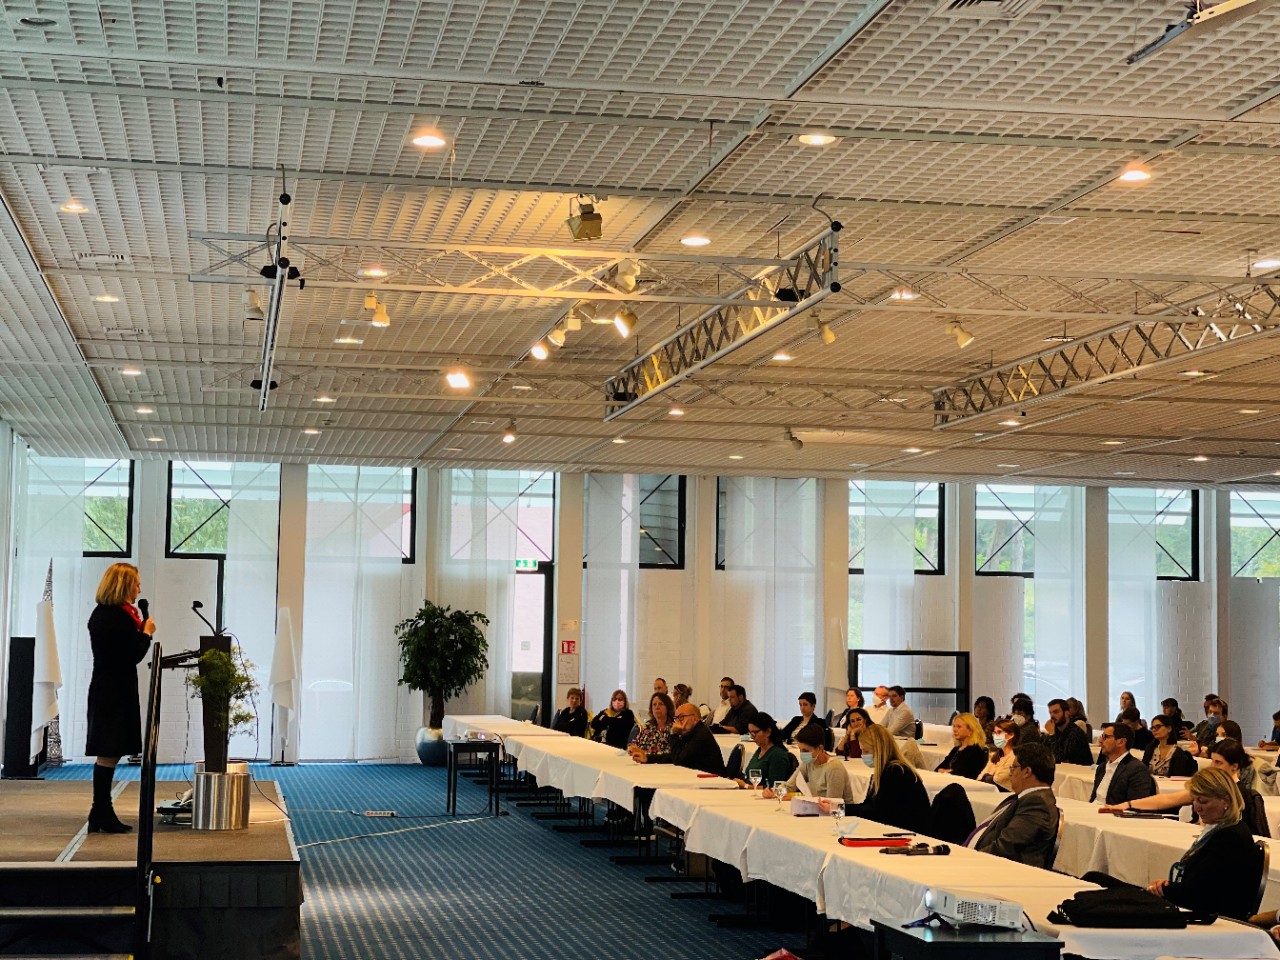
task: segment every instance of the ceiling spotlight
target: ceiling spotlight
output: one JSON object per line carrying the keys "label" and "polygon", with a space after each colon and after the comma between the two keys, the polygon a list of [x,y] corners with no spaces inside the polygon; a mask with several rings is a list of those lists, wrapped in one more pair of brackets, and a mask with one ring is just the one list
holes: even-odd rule
{"label": "ceiling spotlight", "polygon": [[126,367],[120,370],[121,375],[131,377],[138,377],[142,375],[142,370],[135,367]]}
{"label": "ceiling spotlight", "polygon": [[614,324],[619,333],[624,339],[630,336],[638,320],[636,314],[628,308],[621,308],[614,318]]}
{"label": "ceiling spotlight", "polygon": [[1122,445],[1126,442],[1122,440],[1116,440],[1108,440],[1100,441],[1104,445]]}
{"label": "ceiling spotlight", "polygon": [[441,135],[439,131],[432,129],[427,129],[412,138],[412,142],[414,145],[424,149],[438,149],[447,145],[447,140]]}
{"label": "ceiling spotlight", "polygon": [[801,451],[804,446],[803,441],[797,437],[791,428],[787,427],[784,432],[784,436],[788,443],[797,451]]}
{"label": "ceiling spotlight", "polygon": [[378,279],[389,277],[389,271],[382,267],[377,265],[372,265],[358,270],[358,275],[362,277]]}
{"label": "ceiling spotlight", "polygon": [[248,288],[244,292],[242,300],[244,309],[244,319],[252,321],[263,321],[265,317],[260,297],[256,290],[252,288]]}
{"label": "ceiling spotlight", "polygon": [[1190,457],[1190,461],[1200,463],[1209,461],[1209,457],[1202,455],[1198,455],[1191,458]]}
{"label": "ceiling spotlight", "polygon": [[467,369],[462,366],[457,366],[446,372],[446,381],[450,388],[457,390],[467,390],[472,388],[473,384],[470,374]]}
{"label": "ceiling spotlight", "polygon": [[70,198],[67,202],[59,207],[62,212],[79,215],[88,212],[89,208],[85,205],[74,198]]}
{"label": "ceiling spotlight", "polygon": [[684,415],[685,411],[679,406],[672,406],[668,411],[668,416],[679,417]]}
{"label": "ceiling spotlight", "polygon": [[1180,374],[1181,376],[1194,379],[1207,377],[1211,375],[1212,372],[1198,369],[1184,370]]}
{"label": "ceiling spotlight", "polygon": [[375,293],[370,292],[365,295],[363,302],[363,309],[370,311],[376,310],[378,305],[378,299]]}
{"label": "ceiling spotlight", "polygon": [[135,412],[140,415],[149,415],[154,413],[154,408],[147,406],[140,406],[135,408]]}
{"label": "ceiling spotlight", "polygon": [[314,398],[313,402],[324,404],[331,404],[336,403],[336,399],[326,394],[323,394]]}
{"label": "ceiling spotlight", "polygon": [[117,296],[110,294],[103,294],[94,298],[96,302],[103,303],[115,303],[119,302],[119,298]]}
{"label": "ceiling spotlight", "polygon": [[741,460],[745,458],[741,455],[735,455],[729,455],[728,459],[733,460]]}
{"label": "ceiling spotlight", "polygon": [[1150,169],[1145,164],[1137,163],[1132,163],[1126,167],[1118,176],[1118,181],[1126,183],[1143,183],[1150,180],[1152,176]]}
{"label": "ceiling spotlight", "polygon": [[1005,420],[999,421],[999,425],[1010,427],[1021,426],[1021,421],[1017,419],[1007,419]]}
{"label": "ceiling spotlight", "polygon": [[576,324],[569,329],[581,329],[581,324],[583,320],[593,324],[604,325],[609,325],[613,323],[614,312],[607,309],[607,305],[594,303],[590,301],[579,301],[574,304],[566,318]]}
{"label": "ceiling spotlight", "polygon": [[371,325],[378,328],[386,328],[390,326],[390,318],[385,305],[379,301],[371,319]]}
{"label": "ceiling spotlight", "polygon": [[530,353],[533,358],[540,361],[546,360],[549,355],[549,350],[545,342],[538,340],[530,349]]}
{"label": "ceiling spotlight", "polygon": [[953,321],[946,324],[945,332],[950,335],[954,336],[958,348],[962,349],[970,345],[976,339],[975,336],[966,331],[963,326],[959,321]]}
{"label": "ceiling spotlight", "polygon": [[820,337],[825,345],[830,345],[836,341],[837,336],[831,327],[830,322],[819,317],[815,316],[815,322]]}
{"label": "ceiling spotlight", "polygon": [[508,423],[504,430],[502,437],[502,442],[509,444],[514,442],[517,436],[515,424],[513,420],[508,422]]}
{"label": "ceiling spotlight", "polygon": [[1254,415],[1262,413],[1261,409],[1253,408],[1244,408],[1237,410],[1237,413],[1244,415]]}
{"label": "ceiling spotlight", "polygon": [[778,362],[788,362],[794,359],[792,355],[784,351],[778,351],[773,355],[772,360]]}
{"label": "ceiling spotlight", "polygon": [[[574,241],[587,241],[601,239],[603,230],[603,220],[601,215],[595,211],[593,199],[580,194],[576,199],[570,199],[570,208],[571,214],[565,222]],[[573,212],[576,203],[577,213]]]}
{"label": "ceiling spotlight", "polygon": [[163,442],[163,438],[159,436],[150,436],[146,438],[148,442],[153,443],[158,443]]}
{"label": "ceiling spotlight", "polygon": [[641,271],[641,266],[637,261],[628,258],[618,262],[612,270],[613,279],[616,286],[624,292],[630,293],[635,291]]}
{"label": "ceiling spotlight", "polygon": [[345,336],[341,337],[335,338],[333,342],[340,345],[360,345],[365,341],[361,338]]}
{"label": "ceiling spotlight", "polygon": [[796,139],[801,143],[808,146],[826,146],[835,142],[838,137],[826,132],[814,131],[799,135]]}
{"label": "ceiling spotlight", "polygon": [[902,452],[909,454],[918,454],[923,452],[922,448],[916,447],[907,447],[909,448],[904,448]]}
{"label": "ceiling spotlight", "polygon": [[547,340],[557,348],[561,348],[565,345],[567,334],[564,328],[558,326],[547,334]]}
{"label": "ceiling spotlight", "polygon": [[1280,268],[1280,258],[1265,258],[1252,263],[1252,269],[1260,271],[1268,271]]}
{"label": "ceiling spotlight", "polygon": [[692,234],[686,236],[681,239],[681,244],[690,247],[704,247],[709,245],[711,241],[708,237],[698,234]]}
{"label": "ceiling spotlight", "polygon": [[626,438],[622,437],[614,437],[611,443],[620,445],[628,442]]}
{"label": "ceiling spotlight", "polygon": [[320,434],[321,430],[317,428],[311,427],[307,427],[309,428],[304,428],[302,432],[306,435],[311,436],[315,436]]}
{"label": "ceiling spotlight", "polygon": [[897,301],[908,301],[916,299],[919,295],[914,291],[907,287],[902,287],[894,290],[890,295],[891,299]]}

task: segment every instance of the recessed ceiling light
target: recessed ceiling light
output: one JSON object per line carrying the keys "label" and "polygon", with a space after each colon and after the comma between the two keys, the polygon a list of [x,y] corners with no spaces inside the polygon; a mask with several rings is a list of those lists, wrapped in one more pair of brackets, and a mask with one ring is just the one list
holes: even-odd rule
{"label": "recessed ceiling light", "polygon": [[512,385],[511,389],[519,391],[531,391],[535,388],[531,385],[527,384],[521,384],[517,383]]}
{"label": "recessed ceiling light", "polygon": [[864,468],[869,466],[869,463],[857,462],[853,462],[848,464],[849,467],[854,468]]}
{"label": "recessed ceiling light", "polygon": [[1190,378],[1203,378],[1211,375],[1211,371],[1208,371],[1196,369],[1182,371],[1179,375]]}
{"label": "recessed ceiling light", "polygon": [[362,338],[350,337],[341,337],[333,339],[335,344],[348,345],[358,345],[363,344],[364,340]]}
{"label": "recessed ceiling light", "polygon": [[1116,476],[1131,476],[1135,475],[1136,471],[1117,471],[1113,474]]}
{"label": "recessed ceiling light", "polygon": [[1127,166],[1119,175],[1117,179],[1122,182],[1127,183],[1144,183],[1150,180],[1152,176],[1150,169],[1144,164],[1138,163],[1134,163]]}
{"label": "recessed ceiling light", "polygon": [[50,18],[39,16],[29,16],[20,18],[19,23],[24,26],[39,28],[48,28],[56,25],[57,21]]}
{"label": "recessed ceiling light", "polygon": [[146,438],[148,442],[154,443],[158,443],[163,442],[163,438],[158,436],[150,436]]}
{"label": "recessed ceiling light", "polygon": [[306,435],[311,436],[315,436],[320,434],[321,430],[317,428],[311,427],[307,427],[309,428],[304,428],[302,432]]}
{"label": "recessed ceiling light", "polygon": [[142,375],[142,370],[135,367],[125,367],[120,372],[122,376],[137,377]]}
{"label": "recessed ceiling light", "polygon": [[1280,471],[1276,471],[1272,472],[1273,477],[1274,476],[1280,476]]}
{"label": "recessed ceiling light", "polygon": [[683,245],[691,247],[703,247],[707,246],[711,243],[710,239],[704,236],[696,234],[692,234],[682,238],[680,242]]}
{"label": "recessed ceiling light", "polygon": [[628,442],[626,438],[620,437],[616,437],[612,439],[612,443],[617,444],[624,444]]}
{"label": "recessed ceiling light", "polygon": [[449,448],[444,448],[444,452],[455,453],[462,452],[462,448],[456,447],[447,447]]}
{"label": "recessed ceiling light", "polygon": [[1265,258],[1252,263],[1252,269],[1263,271],[1268,271],[1280,268],[1280,258]]}
{"label": "recessed ceiling light", "polygon": [[139,406],[134,409],[137,414],[144,415],[153,414],[155,410],[151,407],[147,406]]}
{"label": "recessed ceiling light", "polygon": [[362,277],[379,279],[389,276],[389,271],[380,266],[372,265],[373,266],[363,267],[358,270],[358,275]]}
{"label": "recessed ceiling light", "polygon": [[1254,415],[1259,414],[1262,412],[1260,409],[1252,408],[1243,408],[1236,411],[1238,413],[1244,415]]}
{"label": "recessed ceiling light", "polygon": [[999,425],[1004,426],[1013,427],[1021,425],[1021,421],[1017,419],[1008,419],[999,421]]}
{"label": "recessed ceiling light", "polygon": [[837,139],[837,137],[828,133],[820,132],[812,132],[799,135],[797,139],[800,143],[810,146],[825,146],[834,143]]}
{"label": "recessed ceiling light", "polygon": [[115,303],[119,302],[119,298],[117,296],[110,294],[103,294],[94,298],[96,302],[103,303]]}
{"label": "recessed ceiling light", "polygon": [[669,409],[668,414],[670,416],[679,417],[684,415],[685,411],[681,407],[677,406],[673,406]]}
{"label": "recessed ceiling light", "polygon": [[1011,463],[998,463],[996,468],[1005,469],[1010,469],[1019,468],[1021,464]]}
{"label": "recessed ceiling light", "polygon": [[890,296],[892,300],[899,301],[909,301],[917,298],[918,294],[910,288],[905,287],[894,290]]}
{"label": "recessed ceiling light", "polygon": [[744,456],[740,455],[729,455],[729,460],[742,460]]}
{"label": "recessed ceiling light", "polygon": [[447,141],[438,130],[429,129],[421,132],[412,139],[412,143],[416,146],[426,149],[437,149],[447,145]]}
{"label": "recessed ceiling light", "polygon": [[1192,462],[1200,463],[1209,461],[1209,457],[1202,455],[1198,455],[1188,459]]}
{"label": "recessed ceiling light", "polygon": [[790,362],[794,357],[785,351],[778,351],[773,355],[772,360],[779,362]]}
{"label": "recessed ceiling light", "polygon": [[336,399],[326,394],[323,394],[314,398],[313,402],[325,404],[329,404],[336,403]]}
{"label": "recessed ceiling light", "polygon": [[910,454],[917,454],[923,452],[922,448],[916,447],[910,447],[904,448],[902,452]]}
{"label": "recessed ceiling light", "polygon": [[1104,445],[1122,445],[1126,442],[1122,440],[1105,440],[1101,442]]}
{"label": "recessed ceiling light", "polygon": [[58,208],[63,212],[73,214],[83,214],[88,212],[89,208],[85,205],[74,198],[72,198]]}

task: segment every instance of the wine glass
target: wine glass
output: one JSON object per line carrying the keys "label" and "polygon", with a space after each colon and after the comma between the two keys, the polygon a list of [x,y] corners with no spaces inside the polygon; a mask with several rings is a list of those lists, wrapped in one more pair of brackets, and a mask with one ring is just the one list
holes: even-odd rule
{"label": "wine glass", "polygon": [[754,790],[759,788],[763,777],[762,769],[756,768],[751,770],[750,769],[748,776]]}
{"label": "wine glass", "polygon": [[842,821],[845,813],[843,803],[838,797],[831,809],[831,815],[834,821],[833,835],[837,836],[842,836],[841,827]]}
{"label": "wine glass", "polygon": [[779,803],[779,809],[782,809],[788,795],[788,789],[784,781],[774,784],[773,790]]}

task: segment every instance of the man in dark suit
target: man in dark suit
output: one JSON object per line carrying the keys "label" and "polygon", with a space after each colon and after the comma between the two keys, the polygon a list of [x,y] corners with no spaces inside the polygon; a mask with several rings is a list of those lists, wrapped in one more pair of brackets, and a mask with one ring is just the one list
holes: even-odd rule
{"label": "man in dark suit", "polygon": [[709,728],[701,722],[701,715],[697,707],[686,702],[677,708],[672,726],[671,751],[666,754],[648,754],[638,749],[630,750],[633,759],[640,763],[669,763],[721,776],[726,772],[720,748]]}
{"label": "man in dark suit", "polygon": [[1046,726],[1044,741],[1051,751],[1056,763],[1068,763],[1082,765],[1091,765],[1094,761],[1089,746],[1089,739],[1085,732],[1068,717],[1068,703],[1061,699],[1054,699],[1049,702],[1050,721]]}
{"label": "man in dark suit", "polygon": [[1095,772],[1094,785],[1089,801],[1113,805],[1155,795],[1158,791],[1153,778],[1146,765],[1130,754],[1134,732],[1126,723],[1110,723],[1103,726],[1099,739],[1100,758]]}
{"label": "man in dark suit", "polygon": [[977,850],[1038,867],[1051,868],[1059,823],[1059,812],[1052,789],[1055,773],[1055,761],[1049,750],[1039,744],[1019,744],[1014,749],[1015,762],[1011,775],[1012,795],[999,806],[990,819],[975,830],[976,840],[970,843]]}

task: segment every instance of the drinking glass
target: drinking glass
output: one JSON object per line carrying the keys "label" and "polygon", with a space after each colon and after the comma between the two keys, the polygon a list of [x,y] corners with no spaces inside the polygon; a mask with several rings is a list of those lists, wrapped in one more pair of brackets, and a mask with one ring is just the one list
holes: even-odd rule
{"label": "drinking glass", "polygon": [[749,771],[749,777],[753,790],[759,788],[763,777],[762,769],[756,768]]}
{"label": "drinking glass", "polygon": [[782,809],[788,795],[788,788],[784,782],[779,782],[774,785],[773,790],[779,802],[779,809]]}
{"label": "drinking glass", "polygon": [[834,821],[833,835],[841,836],[841,825],[844,814],[844,808],[843,803],[837,798],[831,810],[831,815]]}

